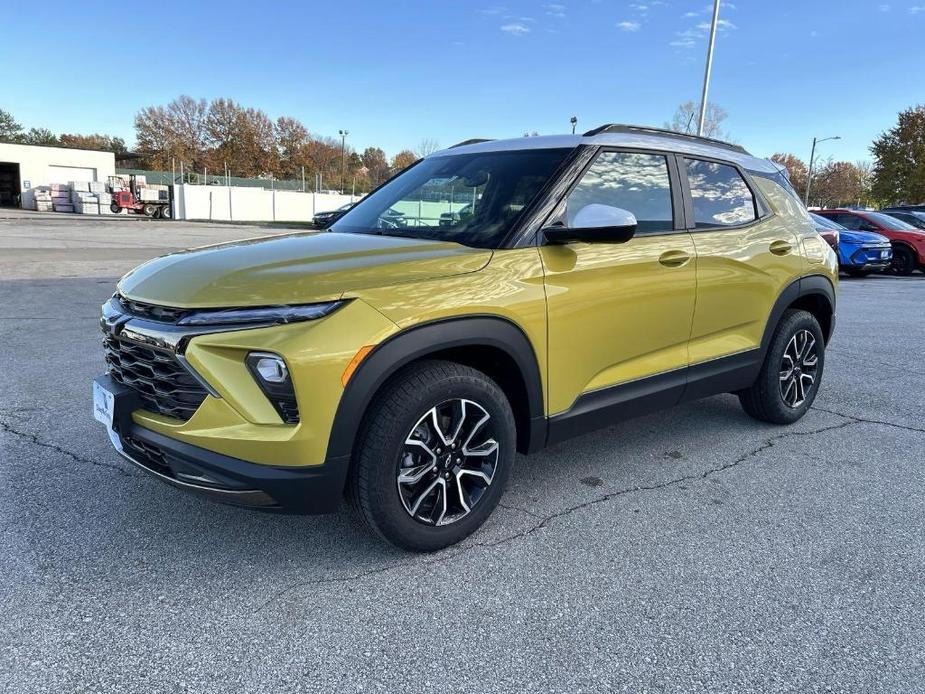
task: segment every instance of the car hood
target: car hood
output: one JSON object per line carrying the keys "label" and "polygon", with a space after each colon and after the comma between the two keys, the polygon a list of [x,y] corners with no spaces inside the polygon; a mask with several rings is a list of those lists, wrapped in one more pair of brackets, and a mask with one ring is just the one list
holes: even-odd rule
{"label": "car hood", "polygon": [[889,239],[886,237],[874,232],[870,232],[853,230],[839,230],[839,239],[848,243],[855,244],[878,243],[884,243],[889,244]]}
{"label": "car hood", "polygon": [[245,240],[170,254],[147,262],[124,276],[119,283],[117,291],[136,301],[181,308],[259,306],[334,300],[364,288],[412,282],[474,272],[484,267],[493,255],[490,250],[476,249],[449,242],[360,234],[325,232],[301,233]]}

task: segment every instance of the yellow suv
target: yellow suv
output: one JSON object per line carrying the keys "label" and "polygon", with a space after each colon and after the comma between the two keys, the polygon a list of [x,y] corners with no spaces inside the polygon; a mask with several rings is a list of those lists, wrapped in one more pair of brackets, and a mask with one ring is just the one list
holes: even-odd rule
{"label": "yellow suv", "polygon": [[477,529],[499,503],[517,451],[527,453],[625,418],[718,393],[735,392],[750,416],[783,425],[803,416],[816,396],[835,319],[836,255],[820,237],[779,167],[726,143],[645,128],[609,124],[582,135],[467,142],[426,157],[378,188],[324,231],[241,241],[173,254],[148,262],[123,277],[101,316],[108,373],[94,382],[94,411],[121,455],[166,482],[234,504],[301,514],[333,511],[346,492],[368,525],[386,540],[412,550],[434,550],[455,543]]}

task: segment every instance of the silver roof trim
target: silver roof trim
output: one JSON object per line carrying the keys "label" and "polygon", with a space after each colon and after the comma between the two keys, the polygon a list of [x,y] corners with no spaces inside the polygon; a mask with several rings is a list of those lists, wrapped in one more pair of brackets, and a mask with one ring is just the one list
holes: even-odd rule
{"label": "silver roof trim", "polygon": [[449,156],[479,152],[514,151],[537,149],[572,148],[582,145],[587,145],[637,148],[714,158],[735,163],[747,170],[775,174],[779,172],[778,168],[768,160],[734,151],[727,148],[665,135],[653,135],[629,132],[602,133],[593,136],[571,135],[558,135],[514,138],[503,140],[495,140],[441,150],[430,155],[430,157]]}

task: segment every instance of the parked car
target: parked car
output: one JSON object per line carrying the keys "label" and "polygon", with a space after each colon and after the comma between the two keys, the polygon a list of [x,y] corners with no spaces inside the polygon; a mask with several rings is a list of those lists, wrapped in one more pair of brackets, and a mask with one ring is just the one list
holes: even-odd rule
{"label": "parked car", "polygon": [[440,226],[450,226],[458,224],[462,221],[468,219],[473,213],[473,207],[472,202],[464,206],[457,211],[447,212],[441,213],[438,222]]}
{"label": "parked car", "polygon": [[881,271],[889,268],[892,260],[892,249],[889,239],[877,233],[861,231],[852,231],[829,219],[814,213],[810,213],[817,230],[838,255],[840,269],[852,276],[861,277],[875,271]]}
{"label": "parked car", "polygon": [[329,226],[357,204],[355,201],[341,206],[333,210],[318,212],[313,217],[313,225],[317,228],[325,228]]}
{"label": "parked car", "polygon": [[[378,188],[322,233],[298,233],[184,251],[152,260],[123,277],[101,313],[108,372],[94,381],[94,411],[116,449],[139,468],[178,488],[241,505],[279,512],[328,512],[337,507],[345,490],[364,522],[378,535],[409,550],[432,551],[459,541],[480,527],[498,504],[518,452],[528,453],[626,418],[719,393],[735,392],[746,412],[759,421],[790,425],[806,414],[820,387],[836,304],[837,258],[816,232],[803,206],[778,168],[733,144],[651,129],[609,125],[581,134],[473,143],[431,154]],[[389,220],[389,210],[436,188],[482,190],[481,209],[465,223],[442,227],[436,218],[397,228]]]}
{"label": "parked car", "polygon": [[925,211],[920,212],[911,210],[906,210],[891,208],[884,208],[881,212],[900,220],[920,230],[925,230]]}
{"label": "parked car", "polygon": [[832,220],[852,231],[863,231],[879,233],[890,240],[893,251],[891,270],[898,275],[909,275],[917,268],[925,268],[925,233],[902,221],[882,212],[863,211],[844,209],[818,210],[819,215]]}

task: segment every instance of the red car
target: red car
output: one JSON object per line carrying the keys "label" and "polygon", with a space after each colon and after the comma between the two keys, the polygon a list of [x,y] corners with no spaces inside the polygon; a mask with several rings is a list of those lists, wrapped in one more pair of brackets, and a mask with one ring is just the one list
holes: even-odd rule
{"label": "red car", "polygon": [[877,212],[845,209],[816,210],[817,214],[830,219],[851,230],[875,232],[890,239],[893,254],[891,270],[898,275],[909,275],[917,268],[925,272],[925,232],[889,215]]}

